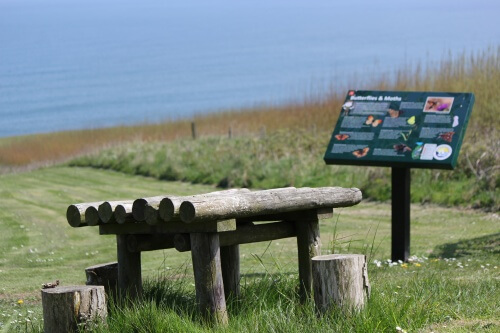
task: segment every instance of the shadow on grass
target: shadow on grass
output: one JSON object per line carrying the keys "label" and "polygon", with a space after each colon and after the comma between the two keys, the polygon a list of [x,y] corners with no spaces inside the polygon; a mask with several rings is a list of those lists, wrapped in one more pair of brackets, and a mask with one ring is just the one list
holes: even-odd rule
{"label": "shadow on grass", "polygon": [[456,258],[466,256],[481,256],[493,254],[500,254],[500,233],[497,233],[472,239],[463,240],[456,242],[443,244],[436,247],[433,252],[432,257]]}
{"label": "shadow on grass", "polygon": [[[226,300],[228,312],[232,316],[236,316],[241,313],[260,306],[262,302],[276,302],[280,299],[284,298],[292,302],[298,302],[299,298],[295,284],[299,285],[295,278],[290,278],[290,274],[276,273],[251,273],[242,275],[241,286],[241,297],[228,296]],[[200,321],[194,287],[185,279],[177,279],[170,277],[160,277],[144,280],[143,284],[144,290],[141,308],[145,304],[153,304],[156,308],[164,310],[169,310],[182,317],[190,318],[194,322]]]}
{"label": "shadow on grass", "polygon": [[181,316],[193,317],[193,310],[196,306],[196,299],[194,291],[184,279],[174,279],[166,277],[159,277],[149,280],[145,280],[143,284],[144,290],[144,299],[147,303],[149,301],[155,303],[158,308],[165,309],[170,309]]}

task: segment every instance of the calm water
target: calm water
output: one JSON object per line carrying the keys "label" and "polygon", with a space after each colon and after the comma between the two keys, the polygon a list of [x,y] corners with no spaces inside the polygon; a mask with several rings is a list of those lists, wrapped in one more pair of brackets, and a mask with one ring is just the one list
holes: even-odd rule
{"label": "calm water", "polygon": [[410,1],[288,1],[171,1],[13,0],[0,0],[0,137],[79,128],[90,128],[185,117],[201,113],[268,103],[281,103],[313,95],[323,95],[333,84],[345,88],[353,72],[361,76],[366,70],[372,74],[417,61],[438,61],[450,50],[455,54],[500,44],[499,1],[428,0]]}

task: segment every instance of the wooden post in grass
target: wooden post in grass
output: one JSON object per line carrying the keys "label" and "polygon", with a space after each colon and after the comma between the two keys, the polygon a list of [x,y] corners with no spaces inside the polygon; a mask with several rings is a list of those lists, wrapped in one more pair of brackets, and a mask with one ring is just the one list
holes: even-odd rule
{"label": "wooden post in grass", "polygon": [[312,258],[312,266],[315,304],[319,313],[324,313],[333,307],[336,307],[350,311],[353,310],[359,310],[363,308],[370,294],[370,285],[368,279],[366,256],[355,254],[331,254]]}
{"label": "wooden post in grass", "polygon": [[44,333],[61,333],[87,331],[96,320],[105,320],[107,316],[107,311],[105,291],[103,286],[61,286],[53,288],[41,290],[44,324]]}
{"label": "wooden post in grass", "polygon": [[226,310],[226,306],[222,275],[221,270],[220,253],[219,238],[217,233],[190,233],[192,259],[195,281],[196,297],[201,313],[208,320],[217,324],[224,325],[228,325],[228,315]]}
{"label": "wooden post in grass", "polygon": [[127,246],[127,235],[116,235],[117,243],[118,271],[118,290],[121,297],[128,298],[132,300],[142,297],[142,286],[141,263],[141,256],[140,252],[130,252]]}
{"label": "wooden post in grass", "polygon": [[311,259],[316,256],[320,256],[321,245],[319,227],[319,222],[317,218],[312,218],[307,221],[296,221],[295,226],[297,234],[298,264],[299,268],[299,293],[301,301],[304,302],[310,297],[312,286],[312,266]]}
{"label": "wooden post in grass", "polygon": [[196,126],[195,122],[191,122],[191,128],[192,138],[194,141],[197,137]]}
{"label": "wooden post in grass", "polygon": [[221,265],[223,282],[224,286],[224,292],[226,299],[229,297],[233,297],[238,298],[240,295],[240,267],[239,246],[237,243],[236,245],[222,246],[220,249]]}

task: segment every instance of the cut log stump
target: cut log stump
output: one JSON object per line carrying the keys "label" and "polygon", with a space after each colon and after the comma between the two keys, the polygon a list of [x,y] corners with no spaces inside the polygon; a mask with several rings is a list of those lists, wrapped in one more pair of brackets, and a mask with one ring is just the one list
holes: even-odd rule
{"label": "cut log stump", "polygon": [[312,259],[313,287],[315,304],[319,313],[323,313],[334,307],[349,310],[359,310],[364,307],[370,294],[370,285],[368,280],[366,256],[355,254],[333,254],[329,255],[317,256]]}
{"label": "cut log stump", "polygon": [[101,264],[92,266],[85,269],[86,277],[86,285],[104,286],[105,291],[108,296],[112,293],[115,293],[117,284],[118,276],[118,262],[111,262],[109,263]]}
{"label": "cut log stump", "polygon": [[105,291],[103,286],[62,286],[49,289],[41,289],[44,324],[44,333],[62,333],[84,331],[97,321],[104,321],[107,316],[107,311]]}

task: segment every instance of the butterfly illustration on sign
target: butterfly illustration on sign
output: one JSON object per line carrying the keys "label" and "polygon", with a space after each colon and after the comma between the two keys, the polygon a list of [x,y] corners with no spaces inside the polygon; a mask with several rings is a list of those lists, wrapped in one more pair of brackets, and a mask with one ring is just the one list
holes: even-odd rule
{"label": "butterfly illustration on sign", "polygon": [[349,138],[351,136],[347,134],[337,134],[336,136],[335,134],[335,138],[340,141],[343,141]]}
{"label": "butterfly illustration on sign", "polygon": [[359,149],[352,152],[352,153],[355,157],[359,158],[363,157],[367,155],[370,149],[369,147],[364,147],[366,148]]}
{"label": "butterfly illustration on sign", "polygon": [[376,127],[382,123],[382,120],[380,119],[374,119],[376,118],[372,115],[369,115],[366,119],[364,124],[369,126],[370,124],[372,127]]}
{"label": "butterfly illustration on sign", "polygon": [[443,132],[445,133],[441,133],[437,136],[441,139],[447,142],[451,142],[455,133],[456,132]]}
{"label": "butterfly illustration on sign", "polygon": [[413,150],[410,147],[405,144],[397,144],[393,146],[394,149],[397,153],[401,153],[410,152]]}

